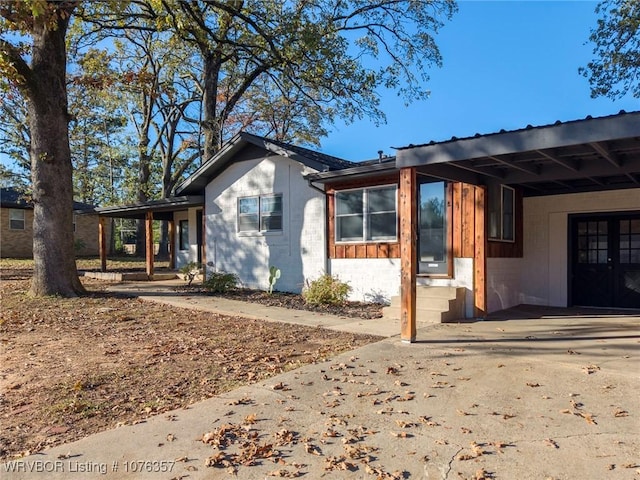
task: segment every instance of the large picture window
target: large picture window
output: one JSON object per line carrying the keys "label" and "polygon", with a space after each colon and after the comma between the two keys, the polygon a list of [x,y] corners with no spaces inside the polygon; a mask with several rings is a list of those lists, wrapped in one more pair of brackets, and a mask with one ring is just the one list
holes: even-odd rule
{"label": "large picture window", "polygon": [[336,242],[366,242],[395,241],[397,237],[397,186],[391,186],[377,187],[335,192],[335,226]]}
{"label": "large picture window", "polygon": [[25,210],[19,209],[9,209],[10,225],[10,230],[25,230]]}
{"label": "large picture window", "polygon": [[238,203],[237,218],[238,232],[264,232],[281,231],[283,227],[283,215],[282,194],[271,194],[256,196],[239,198]]}
{"label": "large picture window", "polygon": [[509,241],[511,242],[515,241],[515,189],[504,185],[493,187],[489,187],[488,191],[489,217],[489,239],[494,240]]}

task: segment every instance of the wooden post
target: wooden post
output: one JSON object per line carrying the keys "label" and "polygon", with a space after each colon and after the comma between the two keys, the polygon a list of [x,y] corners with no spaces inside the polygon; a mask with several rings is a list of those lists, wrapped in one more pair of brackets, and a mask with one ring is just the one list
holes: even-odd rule
{"label": "wooden post", "polygon": [[98,238],[99,242],[99,253],[101,264],[101,272],[106,272],[107,268],[107,257],[106,238],[105,217],[99,216],[98,226],[99,234]]}
{"label": "wooden post", "polygon": [[169,269],[175,269],[175,223],[174,219],[170,219],[172,220],[168,220],[168,242],[169,264]]}
{"label": "wooden post", "polygon": [[474,317],[479,318],[484,317],[487,312],[487,299],[486,268],[487,260],[486,256],[487,248],[486,215],[487,215],[486,200],[486,187],[482,186],[475,186],[475,222],[474,229],[475,233],[474,260]]}
{"label": "wooden post", "polygon": [[153,213],[150,211],[145,214],[145,235],[146,257],[146,272],[149,280],[153,280],[154,268],[154,253],[153,230]]}
{"label": "wooden post", "polygon": [[400,226],[401,289],[401,304],[400,308],[401,326],[401,341],[411,343],[416,340],[416,285],[417,261],[417,176],[415,167],[401,168],[400,175],[399,204]]}

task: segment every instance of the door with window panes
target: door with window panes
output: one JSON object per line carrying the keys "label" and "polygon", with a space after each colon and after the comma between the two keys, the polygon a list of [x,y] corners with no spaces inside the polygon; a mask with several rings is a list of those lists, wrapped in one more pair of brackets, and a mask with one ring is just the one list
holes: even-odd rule
{"label": "door with window panes", "polygon": [[434,181],[426,176],[419,180],[419,212],[418,251],[419,273],[426,274],[444,275],[448,273],[448,257],[446,203],[446,183],[442,181]]}
{"label": "door with window panes", "polygon": [[575,215],[571,217],[571,305],[628,308],[640,308],[640,212],[636,213],[603,214],[593,215]]}

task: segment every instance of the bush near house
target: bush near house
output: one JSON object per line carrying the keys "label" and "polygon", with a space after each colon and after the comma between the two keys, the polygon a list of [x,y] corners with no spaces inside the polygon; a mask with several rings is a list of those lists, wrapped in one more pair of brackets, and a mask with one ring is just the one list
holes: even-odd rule
{"label": "bush near house", "polygon": [[210,293],[224,293],[230,290],[237,288],[238,282],[238,278],[236,274],[224,272],[213,272],[208,277],[203,284],[204,289]]}
{"label": "bush near house", "polygon": [[340,305],[345,303],[352,288],[346,283],[341,281],[336,277],[325,274],[317,279],[307,284],[307,287],[303,290],[302,295],[304,299],[308,304],[315,305]]}

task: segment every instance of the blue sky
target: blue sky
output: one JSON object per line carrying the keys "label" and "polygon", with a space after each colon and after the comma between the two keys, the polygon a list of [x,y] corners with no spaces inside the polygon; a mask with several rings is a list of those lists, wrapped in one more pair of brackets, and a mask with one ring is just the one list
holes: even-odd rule
{"label": "blue sky", "polygon": [[430,70],[430,81],[425,87],[432,92],[429,100],[407,106],[393,92],[383,94],[382,107],[387,116],[387,124],[377,127],[371,121],[359,121],[350,125],[336,124],[328,137],[322,140],[322,152],[355,161],[376,158],[378,149],[393,156],[392,148],[472,135],[553,123],[557,120],[566,121],[592,116],[610,115],[622,110],[640,110],[640,100],[630,96],[614,101],[605,98],[591,99],[588,81],[578,73],[578,68],[587,64],[592,58],[593,45],[588,42],[590,31],[596,24],[595,1],[470,1],[459,1],[459,11],[437,36],[436,40],[443,56],[444,66]]}

